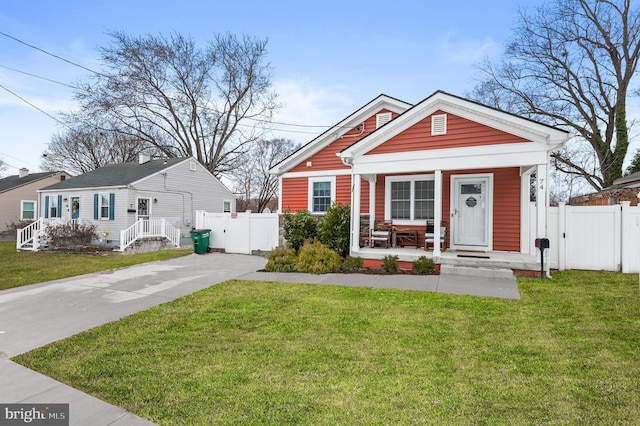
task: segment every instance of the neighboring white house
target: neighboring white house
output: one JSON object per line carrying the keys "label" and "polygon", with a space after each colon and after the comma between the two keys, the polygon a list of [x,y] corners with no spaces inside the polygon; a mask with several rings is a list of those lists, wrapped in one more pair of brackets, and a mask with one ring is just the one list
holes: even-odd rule
{"label": "neighboring white house", "polygon": [[180,238],[187,240],[195,220],[195,210],[205,210],[211,212],[235,212],[235,196],[227,188],[193,157],[184,158],[152,159],[149,155],[141,154],[138,162],[109,165],[38,190],[38,217],[45,220],[58,219],[58,221],[98,225],[97,233],[107,245],[122,247],[121,232],[130,228],[140,220],[163,219],[163,223],[168,224],[180,231]]}

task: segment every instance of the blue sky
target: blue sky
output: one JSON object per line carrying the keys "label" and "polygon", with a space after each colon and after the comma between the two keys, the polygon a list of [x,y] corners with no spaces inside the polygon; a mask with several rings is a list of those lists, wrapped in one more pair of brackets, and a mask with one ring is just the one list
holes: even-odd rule
{"label": "blue sky", "polygon": [[[418,102],[439,89],[463,96],[474,87],[474,66],[483,56],[498,57],[516,22],[518,7],[534,7],[539,0],[449,1],[326,1],[321,2],[291,1],[167,1],[127,0],[93,1],[3,0],[0,10],[0,31],[59,56],[92,69],[99,69],[97,47],[108,44],[107,30],[121,30],[133,35],[183,33],[203,44],[215,33],[229,32],[268,39],[268,59],[273,68],[273,84],[284,106],[275,121],[307,125],[333,125],[381,93],[412,103]],[[24,74],[24,72],[68,84],[87,78],[88,72],[0,35],[0,85],[20,96],[23,101],[0,87],[0,157],[10,166],[5,174],[15,174],[21,166],[38,171],[42,154],[54,133],[63,130],[55,121],[26,102],[52,115],[74,108],[71,90],[66,86]],[[272,136],[285,137],[304,144],[317,134],[300,133],[309,129],[279,126]]]}

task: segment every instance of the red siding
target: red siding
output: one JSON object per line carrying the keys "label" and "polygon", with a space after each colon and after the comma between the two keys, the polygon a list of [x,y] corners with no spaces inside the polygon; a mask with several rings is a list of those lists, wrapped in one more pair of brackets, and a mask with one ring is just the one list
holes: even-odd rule
{"label": "red siding", "polygon": [[301,210],[308,210],[308,180],[305,176],[300,178],[286,178],[282,179],[282,211],[285,212],[289,211],[294,212]]}
{"label": "red siding", "polygon": [[369,204],[370,200],[369,191],[369,183],[366,179],[361,179],[361,190],[360,213],[363,214],[369,214]]}
{"label": "red siding", "polygon": [[[343,163],[336,154],[368,135],[376,129],[376,115],[379,113],[391,112],[385,109],[382,109],[364,121],[365,125],[364,131],[361,135],[359,129],[352,129],[340,138],[336,140],[319,152],[303,160],[296,166],[289,171],[293,172],[306,172],[324,170],[348,169],[349,167]],[[398,114],[392,112],[392,118],[396,118]],[[312,163],[311,167],[307,167],[308,160]]]}
{"label": "red siding", "polygon": [[508,169],[498,169],[494,170],[494,194],[493,201],[494,207],[493,230],[493,249],[499,251],[520,251],[520,232],[521,182],[518,168],[510,168]]}
{"label": "red siding", "polygon": [[351,175],[342,175],[336,177],[336,204],[351,204]]}
{"label": "red siding", "polygon": [[[451,114],[447,114],[447,135],[431,136],[431,116],[427,117],[418,123],[373,149],[367,154],[376,154],[452,148],[522,142],[527,142],[527,140]],[[433,115],[444,114],[441,110]]]}

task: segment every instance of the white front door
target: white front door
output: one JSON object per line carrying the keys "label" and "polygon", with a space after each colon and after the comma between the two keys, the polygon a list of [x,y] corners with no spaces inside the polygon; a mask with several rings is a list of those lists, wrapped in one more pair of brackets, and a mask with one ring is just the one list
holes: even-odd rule
{"label": "white front door", "polygon": [[139,197],[141,198],[137,198],[137,220],[144,220],[141,225],[143,227],[137,231],[142,234],[149,234],[149,224],[148,220],[150,219],[151,215],[151,198],[143,198]]}
{"label": "white front door", "polygon": [[453,245],[462,248],[467,247],[471,249],[490,250],[492,207],[492,194],[491,175],[467,175],[465,176],[452,176],[452,229]]}

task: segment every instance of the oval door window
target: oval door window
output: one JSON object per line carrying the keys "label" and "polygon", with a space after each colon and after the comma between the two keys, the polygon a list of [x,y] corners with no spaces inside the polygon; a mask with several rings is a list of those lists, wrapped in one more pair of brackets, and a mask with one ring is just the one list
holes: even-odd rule
{"label": "oval door window", "polygon": [[472,197],[468,197],[465,202],[468,207],[474,207],[477,205],[477,201],[476,198]]}

